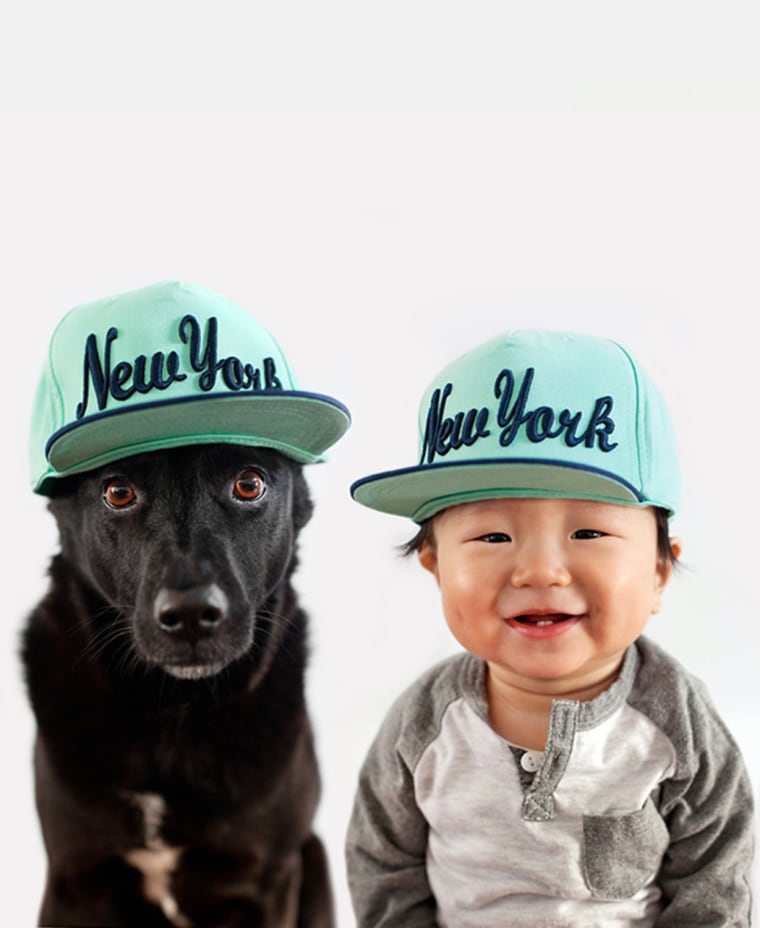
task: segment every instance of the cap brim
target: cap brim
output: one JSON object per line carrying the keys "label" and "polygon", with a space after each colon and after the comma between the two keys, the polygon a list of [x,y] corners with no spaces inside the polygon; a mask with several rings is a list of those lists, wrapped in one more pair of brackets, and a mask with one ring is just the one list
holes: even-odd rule
{"label": "cap brim", "polygon": [[303,464],[319,462],[322,454],[346,432],[351,422],[349,411],[335,399],[317,394],[280,391],[270,394],[240,394],[193,397],[144,404],[94,415],[68,426],[54,434],[47,444],[46,454],[50,469],[38,480],[37,491],[43,493],[50,480],[95,468],[114,460],[140,453],[194,444],[224,443],[272,448]]}
{"label": "cap brim", "polygon": [[574,463],[552,462],[523,458],[509,461],[488,459],[465,462],[432,464],[376,474],[356,481],[351,488],[351,496],[361,504],[386,513],[408,517],[417,522],[421,522],[447,507],[480,499],[522,497],[587,499],[618,504],[638,506],[649,505],[632,486],[605,471],[581,467]]}

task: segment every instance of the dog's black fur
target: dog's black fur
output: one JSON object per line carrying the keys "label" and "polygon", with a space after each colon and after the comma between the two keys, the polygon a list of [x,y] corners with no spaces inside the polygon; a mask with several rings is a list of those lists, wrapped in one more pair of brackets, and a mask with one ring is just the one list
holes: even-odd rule
{"label": "dog's black fur", "polygon": [[[245,926],[329,928],[333,921],[326,857],[311,827],[320,787],[304,696],[305,620],[291,584],[298,530],[310,519],[312,507],[300,466],[271,450],[215,445],[149,452],[61,482],[49,505],[58,523],[62,549],[52,562],[50,590],[29,618],[22,649],[29,692],[38,727],[35,761],[37,802],[49,864],[39,924],[59,926]],[[145,873],[156,865],[153,881]]]}

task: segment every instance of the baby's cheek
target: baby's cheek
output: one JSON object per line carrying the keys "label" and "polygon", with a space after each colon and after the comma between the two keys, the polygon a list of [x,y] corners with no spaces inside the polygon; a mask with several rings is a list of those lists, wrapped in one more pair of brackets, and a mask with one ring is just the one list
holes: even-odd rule
{"label": "baby's cheek", "polygon": [[481,633],[487,623],[488,611],[485,603],[475,595],[475,591],[472,591],[472,595],[462,595],[461,589],[456,596],[444,596],[442,603],[444,615],[447,623],[452,632],[459,638],[461,644],[463,636],[470,636]]}

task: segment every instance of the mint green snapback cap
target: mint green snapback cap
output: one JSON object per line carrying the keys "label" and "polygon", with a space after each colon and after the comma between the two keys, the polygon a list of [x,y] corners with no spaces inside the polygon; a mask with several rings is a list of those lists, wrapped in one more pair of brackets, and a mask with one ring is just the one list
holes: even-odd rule
{"label": "mint green snapback cap", "polygon": [[343,435],[352,421],[346,407],[331,397],[299,390],[287,361],[274,337],[248,313],[223,296],[197,285],[172,280],[76,307],[66,314],[55,329],[37,391],[30,437],[31,480],[35,492],[48,495],[59,478],[82,472],[137,453],[195,444],[224,443],[271,448],[303,464],[321,461],[323,452]]}
{"label": "mint green snapback cap", "polygon": [[597,337],[548,331],[517,330],[493,339],[460,357],[443,370],[424,392],[419,410],[419,459],[415,466],[370,475],[355,482],[350,489],[354,499],[368,507],[421,522],[449,506],[486,498],[531,497],[579,498],[640,507],[660,507],[675,515],[680,498],[680,477],[673,430],[662,395],[631,354],[614,341]]}

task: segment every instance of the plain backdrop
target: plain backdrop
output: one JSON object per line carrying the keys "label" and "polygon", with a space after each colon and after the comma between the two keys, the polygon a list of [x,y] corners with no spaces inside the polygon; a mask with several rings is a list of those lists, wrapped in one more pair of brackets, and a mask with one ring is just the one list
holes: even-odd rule
{"label": "plain backdrop", "polygon": [[45,872],[31,777],[32,722],[18,665],[18,638],[26,614],[46,588],[46,564],[58,545],[51,515],[28,488],[26,442],[32,396],[50,333],[61,315],[75,304],[161,280],[182,278],[217,289],[253,313],[280,340],[303,388],[334,395],[352,409],[353,427],[322,464],[307,469],[317,511],[303,536],[297,586],[311,617],[310,702],[325,787],[317,825],[330,850],[341,928],[352,926],[341,850],[357,769],[382,716],[399,691],[430,663],[458,649],[443,624],[432,579],[395,550],[414,530],[410,522],[363,509],[349,499],[348,487],[357,476],[416,462],[416,410],[421,391],[441,366],[469,347],[515,326],[548,327],[617,337],[635,353],[665,393],[675,422],[684,478],[684,506],[675,528],[683,540],[683,563],[649,632],[705,681],[745,753],[756,789],[760,776],[758,665],[757,327],[760,241],[758,5],[747,2],[610,3],[408,2],[400,3],[27,3],[0,14],[0,191],[3,612],[1,660],[3,921],[10,926],[33,925]]}

